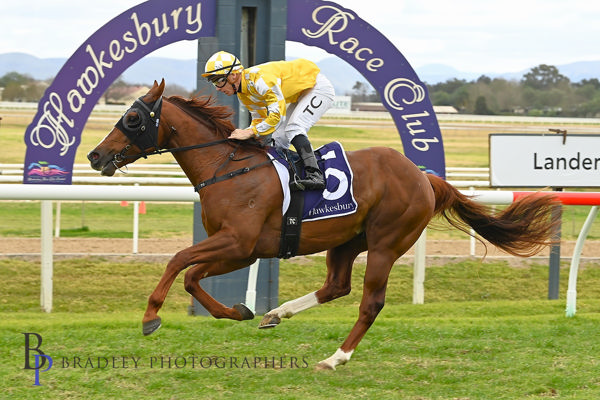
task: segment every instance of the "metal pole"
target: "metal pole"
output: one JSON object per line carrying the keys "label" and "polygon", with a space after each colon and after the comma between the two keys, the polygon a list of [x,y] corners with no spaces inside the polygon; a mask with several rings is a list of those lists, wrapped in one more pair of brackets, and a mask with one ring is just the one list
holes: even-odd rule
{"label": "metal pole", "polygon": [[[559,224],[554,235],[554,238],[557,242],[557,244],[551,246],[549,261],[549,269],[548,292],[548,299],[552,300],[560,298],[559,297],[560,262],[560,255],[561,225]],[[552,215],[553,217],[557,215],[560,217],[562,214],[562,205],[557,205],[552,211]],[[553,191],[562,191],[562,188],[554,188]]]}

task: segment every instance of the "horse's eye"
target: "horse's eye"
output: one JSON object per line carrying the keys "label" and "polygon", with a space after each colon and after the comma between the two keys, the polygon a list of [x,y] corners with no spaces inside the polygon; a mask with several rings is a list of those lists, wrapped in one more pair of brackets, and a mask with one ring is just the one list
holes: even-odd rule
{"label": "horse's eye", "polygon": [[140,124],[141,120],[139,115],[136,113],[132,113],[134,112],[127,114],[125,118],[125,124],[130,127],[135,127],[135,126]]}

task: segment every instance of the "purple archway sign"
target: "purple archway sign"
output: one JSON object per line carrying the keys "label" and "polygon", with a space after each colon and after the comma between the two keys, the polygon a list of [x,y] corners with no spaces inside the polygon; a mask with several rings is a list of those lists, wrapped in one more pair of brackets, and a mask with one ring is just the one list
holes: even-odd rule
{"label": "purple archway sign", "polygon": [[[177,41],[215,36],[216,0],[180,0],[174,1],[150,0],[131,8],[113,19],[97,31],[80,46],[61,69],[39,103],[37,113],[25,133],[26,149],[23,182],[29,184],[71,184],[74,159],[83,128],[92,110],[104,92],[127,68],[152,51]],[[287,39],[318,47],[347,61],[367,79],[379,93],[396,124],[403,144],[405,155],[424,170],[445,178],[445,165],[442,138],[433,108],[428,98],[426,88],[407,61],[389,40],[353,12],[334,3],[316,0],[288,0]]]}
{"label": "purple archway sign", "polygon": [[85,41],[66,62],[40,101],[37,113],[25,133],[26,151],[23,182],[31,184],[71,184],[74,159],[83,128],[91,112],[106,89],[131,65],[156,49],[181,40],[191,40],[215,35],[216,0],[180,0],[174,1],[150,0],[131,8],[108,22]]}
{"label": "purple archway sign", "polygon": [[420,81],[415,72],[404,57],[390,41],[373,27],[358,17],[355,13],[332,2],[316,0],[288,0],[287,39],[323,49],[343,59],[360,72],[374,86],[394,120],[403,144],[404,154],[423,170],[445,178],[445,164],[443,144],[440,129],[427,92],[426,86]]}

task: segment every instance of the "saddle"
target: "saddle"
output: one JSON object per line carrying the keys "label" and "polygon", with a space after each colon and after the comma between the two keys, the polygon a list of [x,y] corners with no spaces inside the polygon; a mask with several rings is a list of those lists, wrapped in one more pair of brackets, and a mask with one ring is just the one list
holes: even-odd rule
{"label": "saddle", "polygon": [[[353,175],[349,165],[343,148],[339,142],[332,142],[314,150],[318,165],[324,175],[326,187],[324,190],[298,191],[294,186],[296,181],[304,177],[303,165],[298,154],[288,149],[271,147],[267,149],[274,162],[280,164],[278,170],[284,194],[283,216],[280,243],[279,258],[289,258],[297,255],[302,222],[310,221],[341,216],[353,213],[357,210],[357,204],[353,197],[352,182]],[[285,206],[289,200],[289,206]]]}

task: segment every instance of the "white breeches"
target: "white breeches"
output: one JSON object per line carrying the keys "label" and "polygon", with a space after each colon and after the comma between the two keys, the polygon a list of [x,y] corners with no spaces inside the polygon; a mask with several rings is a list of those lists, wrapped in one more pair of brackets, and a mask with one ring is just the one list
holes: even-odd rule
{"label": "white breeches", "polygon": [[335,97],[335,92],[333,86],[325,76],[320,73],[317,76],[315,86],[301,95],[296,103],[288,104],[286,114],[281,123],[273,133],[272,138],[276,146],[285,148],[289,148],[292,139],[297,135],[302,134],[306,136],[311,127],[317,122],[332,105]]}

